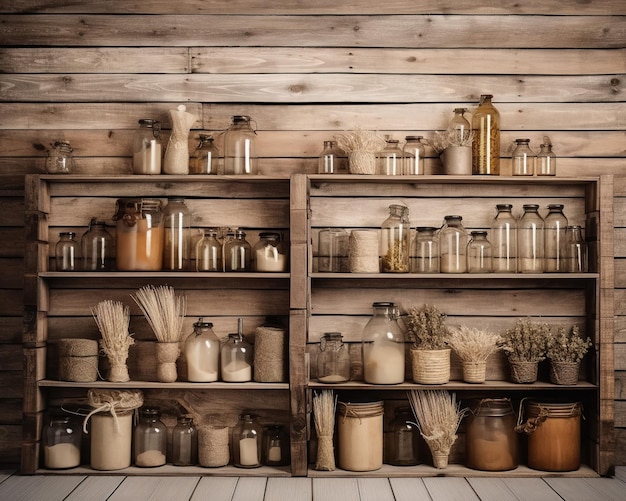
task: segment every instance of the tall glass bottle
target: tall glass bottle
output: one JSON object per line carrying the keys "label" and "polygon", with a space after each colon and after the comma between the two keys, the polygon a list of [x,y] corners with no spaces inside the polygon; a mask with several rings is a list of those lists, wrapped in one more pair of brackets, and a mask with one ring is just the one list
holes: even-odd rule
{"label": "tall glass bottle", "polygon": [[224,271],[229,272],[242,272],[251,271],[251,246],[246,239],[246,233],[241,230],[236,230],[228,233],[223,245],[223,249]]}
{"label": "tall glass bottle", "polygon": [[257,158],[255,148],[256,132],[251,125],[252,117],[241,115],[236,115],[232,117],[232,123],[224,135],[224,174],[228,175],[251,174],[256,174],[257,168]]}
{"label": "tall glass bottle", "polygon": [[512,176],[533,176],[535,172],[537,158],[535,154],[529,146],[530,139],[515,139],[516,146],[512,153]]}
{"label": "tall glass bottle", "polygon": [[497,109],[492,104],[492,95],[485,94],[481,96],[480,103],[472,118],[472,128],[474,136],[472,146],[473,150],[472,174],[479,175],[499,175],[500,171],[500,115]]}
{"label": "tall glass bottle", "polygon": [[389,206],[389,216],[381,225],[380,251],[382,272],[390,272],[405,273],[409,272],[410,248],[410,230],[409,211],[408,207],[397,204],[393,204]]}
{"label": "tall glass bottle", "polygon": [[204,322],[203,318],[199,318],[193,325],[194,331],[186,338],[184,348],[185,357],[187,365],[187,379],[191,382],[213,382],[218,380],[219,368],[219,360],[221,348],[219,340],[213,330],[213,324],[209,322]]}
{"label": "tall glass bottle", "polygon": [[422,136],[405,136],[405,143],[403,147],[403,175],[422,175],[425,173],[424,168],[425,146],[422,141]]}
{"label": "tall glass bottle", "polygon": [[419,464],[418,456],[420,432],[418,428],[414,423],[415,419],[410,408],[405,406],[396,408],[393,420],[389,423],[388,428],[384,435],[385,463],[398,466],[409,466]]}
{"label": "tall glass bottle", "polygon": [[111,234],[107,231],[105,222],[92,218],[90,222],[88,231],[84,233],[81,239],[81,252],[83,263],[83,270],[88,271],[108,271],[112,269],[113,251],[113,240]]}
{"label": "tall glass bottle", "polygon": [[495,273],[515,273],[517,270],[517,221],[512,212],[512,204],[496,204],[497,213],[491,225],[492,263],[492,268]]}
{"label": "tall glass bottle", "polygon": [[374,302],[373,307],[373,315],[366,325],[362,335],[363,378],[366,383],[377,384],[396,384],[404,382],[405,370],[405,335],[397,320],[397,306],[390,302]]}
{"label": "tall glass bottle", "polygon": [[176,466],[192,466],[197,464],[197,431],[193,423],[193,418],[188,415],[184,415],[179,418],[177,423],[172,432],[172,463]]}
{"label": "tall glass bottle", "polygon": [[133,143],[133,174],[156,175],[161,174],[162,160],[162,146],[160,138],[160,134],[161,126],[159,120],[149,119],[139,119],[139,127],[134,134]]}
{"label": "tall glass bottle", "polygon": [[544,266],[543,260],[544,254],[544,221],[538,212],[539,205],[534,204],[523,204],[524,212],[518,223],[518,271],[522,273],[539,273],[543,272]]}
{"label": "tall glass bottle", "polygon": [[214,175],[219,174],[218,164],[219,156],[218,148],[215,146],[213,136],[205,134],[199,134],[199,143],[197,146],[190,164],[189,174],[197,174]]}
{"label": "tall glass bottle", "polygon": [[566,244],[565,249],[564,256],[566,264],[564,271],[568,272],[581,273],[588,271],[588,260],[586,244],[582,232],[581,226],[577,225],[573,225],[566,228],[566,236],[565,240]]}
{"label": "tall glass bottle", "polygon": [[323,141],[323,149],[319,156],[318,165],[318,174],[339,174],[348,172],[348,156],[338,146],[336,141],[332,140]]}
{"label": "tall glass bottle", "polygon": [[549,211],[544,222],[544,271],[549,272],[566,272],[566,267],[565,256],[564,256],[566,245],[566,229],[568,225],[568,221],[563,212],[563,204],[551,204],[547,206]]}
{"label": "tall glass bottle", "polygon": [[223,271],[222,248],[222,244],[217,240],[218,233],[216,229],[205,229],[203,235],[203,236],[196,244],[195,254],[196,266],[196,271],[219,272]]}
{"label": "tall glass bottle", "polygon": [[184,197],[171,197],[163,211],[165,239],[164,237],[163,260],[163,270],[184,271],[189,270],[191,226],[191,213],[185,203]]}
{"label": "tall glass bottle", "polygon": [[556,156],[552,150],[552,145],[549,143],[545,143],[540,145],[540,150],[537,156],[537,176],[556,176]]}
{"label": "tall glass bottle", "polygon": [[444,217],[444,223],[438,232],[440,248],[440,272],[445,273],[463,273],[467,271],[467,260],[466,255],[469,236],[462,223],[462,217],[457,215],[448,215]]}
{"label": "tall glass bottle", "polygon": [[386,147],[377,154],[377,174],[381,175],[396,176],[402,175],[402,159],[403,155],[402,151],[399,147],[399,140],[388,138],[386,141]]}
{"label": "tall glass bottle", "polygon": [[167,428],[164,423],[160,420],[161,413],[159,407],[142,407],[139,412],[140,417],[137,425],[134,431],[134,462],[136,466],[143,467],[152,467],[161,466],[166,463],[167,445]]}
{"label": "tall glass bottle", "polygon": [[238,319],[238,332],[228,334],[228,340],[221,349],[221,370],[222,380],[226,382],[246,382],[252,380],[252,369],[253,359],[252,346],[245,341],[243,334],[243,319]]}
{"label": "tall glass bottle", "polygon": [[448,129],[454,131],[454,144],[465,144],[472,131],[470,123],[464,115],[468,108],[454,108],[454,115],[451,119],[448,125]]}

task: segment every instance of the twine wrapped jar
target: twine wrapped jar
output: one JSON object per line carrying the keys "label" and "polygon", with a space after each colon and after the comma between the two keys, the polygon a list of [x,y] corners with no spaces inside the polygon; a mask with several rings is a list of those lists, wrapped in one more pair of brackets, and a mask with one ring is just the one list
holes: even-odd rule
{"label": "twine wrapped jar", "polygon": [[259,382],[287,382],[287,351],[286,332],[283,328],[259,326],[255,329],[254,352],[253,359],[254,381]]}
{"label": "twine wrapped jar", "polygon": [[178,342],[158,342],[156,345],[157,369],[157,377],[159,381],[165,383],[177,381],[177,369],[176,362],[180,354],[180,347]]}
{"label": "twine wrapped jar", "polygon": [[199,464],[204,467],[217,467],[226,466],[229,462],[230,458],[229,439],[230,435],[228,427],[204,426],[198,429],[198,456]]}
{"label": "twine wrapped jar", "polygon": [[379,273],[379,258],[378,251],[379,247],[378,240],[378,231],[374,230],[352,230],[349,239],[350,246],[349,253],[349,270],[353,273]]}
{"label": "twine wrapped jar", "polygon": [[58,343],[59,361],[59,379],[64,381],[81,382],[93,382],[97,380],[98,374],[98,341],[90,339],[60,339]]}

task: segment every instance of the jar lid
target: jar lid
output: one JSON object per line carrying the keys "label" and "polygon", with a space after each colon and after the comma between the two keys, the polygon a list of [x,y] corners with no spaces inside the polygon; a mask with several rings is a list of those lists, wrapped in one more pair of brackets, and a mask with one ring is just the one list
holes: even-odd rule
{"label": "jar lid", "polygon": [[280,233],[276,232],[262,232],[259,234],[259,238],[263,239],[264,238],[276,238],[280,239]]}
{"label": "jar lid", "polygon": [[514,140],[516,141],[514,142],[518,143],[522,143],[526,142],[526,143],[530,142],[530,139],[526,138],[519,138]]}
{"label": "jar lid", "polygon": [[474,236],[486,236],[487,234],[487,232],[485,231],[471,231],[471,235]]}
{"label": "jar lid", "polygon": [[546,207],[548,207],[548,209],[561,209],[561,211],[564,207],[564,205],[562,204],[550,204]]}
{"label": "jar lid", "polygon": [[515,413],[510,399],[507,398],[493,399],[486,398],[479,401],[472,413],[476,416],[503,416]]}
{"label": "jar lid", "polygon": [[154,416],[158,417],[160,414],[160,407],[156,406],[151,406],[147,407],[142,407],[140,410],[140,414],[146,416]]}
{"label": "jar lid", "polygon": [[415,227],[419,234],[419,232],[428,232],[435,231],[439,228],[427,226],[422,226],[424,227]]}
{"label": "jar lid", "polygon": [[512,204],[497,204],[496,207],[499,210],[508,210],[512,209]]}
{"label": "jar lid", "polygon": [[446,215],[445,217],[444,215],[444,220],[448,221],[451,220],[462,220],[462,216],[458,215]]}
{"label": "jar lid", "polygon": [[72,238],[77,234],[74,232],[62,232],[58,234],[60,235],[58,236],[63,237],[68,237]]}
{"label": "jar lid", "polygon": [[423,138],[423,136],[419,135],[408,135],[410,136],[405,136],[405,140],[409,141],[410,140],[419,140]]}
{"label": "jar lid", "polygon": [[524,204],[523,207],[525,209],[531,209],[535,210],[539,208],[539,205],[535,204]]}
{"label": "jar lid", "polygon": [[232,117],[232,121],[235,122],[248,122],[252,119],[251,118],[250,116],[242,115],[235,115],[233,116]]}
{"label": "jar lid", "polygon": [[322,338],[324,338],[328,340],[341,340],[342,338],[342,333],[340,332],[327,332],[322,335]]}
{"label": "jar lid", "polygon": [[209,322],[204,322],[202,317],[200,317],[197,322],[196,321],[193,325],[195,329],[196,327],[200,328],[211,328],[213,327],[213,323]]}
{"label": "jar lid", "polygon": [[214,139],[212,135],[208,134],[199,134],[199,139],[204,142],[207,141],[213,141]]}
{"label": "jar lid", "polygon": [[456,113],[465,113],[467,110],[467,108],[455,108],[454,111]]}
{"label": "jar lid", "polygon": [[372,306],[375,307],[394,307],[396,303],[392,302],[374,302]]}
{"label": "jar lid", "polygon": [[158,120],[152,119],[141,119],[137,122],[141,125],[148,127],[153,127],[159,124],[160,123]]}

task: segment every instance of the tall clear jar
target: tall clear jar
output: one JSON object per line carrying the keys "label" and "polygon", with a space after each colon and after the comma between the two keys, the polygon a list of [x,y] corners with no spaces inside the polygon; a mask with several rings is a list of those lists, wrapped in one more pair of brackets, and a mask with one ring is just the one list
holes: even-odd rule
{"label": "tall clear jar", "polygon": [[55,253],[56,271],[76,271],[80,269],[80,244],[75,239],[77,233],[71,232],[61,232],[59,235],[59,239],[55,246]]}
{"label": "tall clear jar", "polygon": [[327,228],[319,231],[318,240],[318,272],[349,272],[348,262],[349,248],[349,235],[346,230],[339,228]]}
{"label": "tall clear jar", "polygon": [[222,246],[218,239],[218,233],[216,229],[207,229],[203,231],[203,236],[196,244],[195,252],[196,268],[197,271],[215,272],[219,272],[223,271]]}
{"label": "tall clear jar", "polygon": [[549,272],[562,272],[566,271],[566,265],[564,252],[566,247],[566,229],[568,225],[568,221],[563,212],[563,204],[548,204],[548,213],[545,218],[544,223],[544,271]]}
{"label": "tall clear jar", "polygon": [[243,115],[234,115],[230,126],[224,134],[224,174],[228,175],[253,174],[257,174],[257,158],[255,149],[256,133],[251,124],[251,117]]}
{"label": "tall clear jar", "polygon": [[160,138],[160,134],[161,126],[159,120],[149,119],[141,119],[138,121],[139,127],[135,132],[133,140],[133,174],[156,175],[161,174],[162,160],[162,146]]}
{"label": "tall clear jar", "polygon": [[516,146],[512,153],[512,176],[533,176],[535,173],[537,157],[530,147],[529,145],[530,139],[515,139]]}
{"label": "tall clear jar", "polygon": [[444,223],[438,232],[440,247],[440,271],[443,273],[465,273],[467,270],[467,259],[466,255],[469,236],[462,223],[462,217],[457,215],[448,215],[444,217]]}
{"label": "tall clear jar", "polygon": [[234,466],[242,468],[255,468],[261,466],[261,457],[263,433],[263,429],[258,420],[258,416],[251,413],[245,413],[239,416],[239,420],[232,430],[232,437],[231,441],[232,447],[232,456]]}
{"label": "tall clear jar", "polygon": [[419,441],[420,433],[418,427],[414,423],[415,419],[413,415],[410,407],[402,406],[395,409],[393,420],[390,422],[384,436],[385,463],[397,466],[410,466],[419,464]]}
{"label": "tall clear jar", "polygon": [[172,463],[176,466],[192,466],[198,463],[198,448],[197,431],[194,425],[192,416],[186,415],[182,415],[178,420],[172,432]]}
{"label": "tall clear jar", "polygon": [[82,268],[86,271],[109,271],[112,269],[113,253],[113,236],[107,231],[105,222],[92,218],[90,222],[88,230],[84,233],[81,239],[81,252],[83,264]]}
{"label": "tall clear jar", "polygon": [[252,249],[252,265],[253,271],[262,272],[287,272],[288,256],[287,248],[282,240],[281,234],[276,232],[263,232],[259,234],[259,240]]}
{"label": "tall clear jar", "polygon": [[219,340],[213,330],[213,324],[205,321],[200,317],[193,325],[193,331],[185,340],[184,350],[187,367],[187,379],[191,382],[213,382],[218,380],[219,370],[219,360],[221,348]]}
{"label": "tall clear jar", "polygon": [[405,370],[405,337],[404,332],[398,323],[397,306],[391,302],[374,302],[373,307],[373,314],[363,330],[362,342],[363,375],[365,383],[378,384],[398,384],[404,382]]}
{"label": "tall clear jar", "polygon": [[46,160],[46,171],[51,174],[71,174],[73,170],[73,149],[71,146],[69,141],[56,141],[50,145],[53,147],[48,152],[48,156]]}
{"label": "tall clear jar", "polygon": [[544,269],[544,221],[538,212],[539,205],[534,204],[523,204],[524,212],[518,223],[518,272],[525,273],[542,273]]}
{"label": "tall clear jar", "polygon": [[198,138],[199,142],[195,150],[190,166],[189,174],[200,175],[215,175],[219,174],[219,151],[217,147],[214,143],[214,139],[212,135],[204,134],[200,134]]}
{"label": "tall clear jar", "polygon": [[467,143],[472,131],[471,124],[464,115],[467,111],[467,108],[454,108],[454,115],[451,119],[448,125],[448,129],[454,131],[454,144],[465,144]]}
{"label": "tall clear jar", "polygon": [[417,227],[413,245],[412,248],[411,267],[410,271],[413,273],[439,273],[440,268],[439,241],[437,234],[437,228],[433,227]]}
{"label": "tall clear jar", "polygon": [[397,204],[389,205],[389,217],[381,224],[381,233],[379,253],[381,257],[381,272],[409,273],[410,247],[410,230],[409,211],[408,207]]}
{"label": "tall clear jar", "polygon": [[227,341],[221,349],[221,370],[222,380],[226,382],[247,382],[252,380],[252,367],[253,359],[252,346],[245,341],[242,333],[229,333]]}
{"label": "tall clear jar", "polygon": [[350,380],[350,355],[348,350],[342,342],[343,337],[340,332],[329,332],[323,334],[320,341],[319,350],[317,357],[317,378],[320,383],[338,383],[345,382]]}
{"label": "tall clear jar", "polygon": [[583,231],[581,225],[572,225],[566,227],[565,248],[564,256],[565,264],[564,272],[583,273],[588,271],[588,260],[586,243],[583,237]]}
{"label": "tall clear jar", "polygon": [[497,212],[491,226],[492,262],[492,268],[495,273],[516,273],[517,269],[517,221],[512,212],[512,204],[497,204],[496,207]]}
{"label": "tall clear jar", "polygon": [[376,163],[377,161],[377,175],[398,176],[403,174],[402,169],[403,153],[399,146],[399,141],[395,139],[387,139],[384,149],[377,153]]}
{"label": "tall clear jar", "polygon": [[318,174],[344,174],[348,173],[348,158],[345,152],[339,148],[336,141],[332,140],[323,141],[323,149],[319,156],[318,165]]}
{"label": "tall clear jar", "polygon": [[540,145],[540,150],[537,156],[537,176],[556,176],[556,156],[552,150],[552,145],[549,143],[545,143]]}
{"label": "tall clear jar", "polygon": [[191,229],[191,213],[186,205],[184,197],[169,197],[168,202],[163,211],[164,229],[163,269],[170,271],[189,271],[190,253]]}
{"label": "tall clear jar", "polygon": [[405,143],[402,150],[403,152],[403,168],[402,173],[405,175],[423,175],[425,172],[424,160],[425,156],[425,146],[422,140],[423,136],[415,136],[411,135],[405,137]]}
{"label": "tall clear jar", "polygon": [[159,407],[142,407],[139,412],[139,421],[134,431],[134,464],[139,467],[156,467],[166,464],[167,444],[167,426],[160,420],[161,415]]}
{"label": "tall clear jar", "polygon": [[467,253],[467,269],[468,273],[490,273],[492,270],[492,246],[487,237],[487,231],[472,231],[470,240],[468,244]]}
{"label": "tall clear jar", "polygon": [[477,175],[499,175],[500,171],[500,115],[497,109],[493,106],[492,101],[493,96],[488,94],[481,95],[479,106],[472,116],[472,129],[474,135],[472,145],[473,158],[472,165],[472,174]]}
{"label": "tall clear jar", "polygon": [[66,469],[76,467],[80,465],[82,431],[79,424],[73,420],[70,415],[52,415],[43,437],[44,467],[50,469]]}
{"label": "tall clear jar", "polygon": [[228,233],[223,245],[224,272],[242,272],[251,271],[251,255],[252,249],[250,244],[246,239],[246,233],[241,230],[236,230]]}

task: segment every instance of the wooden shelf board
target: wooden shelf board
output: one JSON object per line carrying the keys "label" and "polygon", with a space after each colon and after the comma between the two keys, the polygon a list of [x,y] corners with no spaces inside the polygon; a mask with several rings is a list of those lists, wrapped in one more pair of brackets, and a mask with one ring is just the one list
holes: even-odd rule
{"label": "wooden shelf board", "polygon": [[291,476],[290,466],[278,467],[263,466],[256,468],[239,468],[231,465],[213,468],[197,466],[176,466],[168,464],[160,467],[143,468],[132,466],[124,469],[103,471],[93,469],[88,466],[81,466],[74,468],[61,470],[43,469],[37,469],[36,474],[57,475],[114,475],[137,476],[155,475],[162,476],[207,476],[264,477],[287,477]]}
{"label": "wooden shelf board", "polygon": [[37,382],[39,387],[62,388],[103,388],[126,389],[170,389],[193,390],[289,390],[289,383],[262,383],[252,382],[238,383],[216,382],[198,383],[184,381],[180,381],[169,383],[165,383],[154,381],[140,381],[118,382],[99,381],[83,383],[53,380],[41,380]]}
{"label": "wooden shelf board", "polygon": [[529,384],[522,384],[509,382],[509,381],[494,380],[481,383],[466,383],[462,381],[451,381],[448,383],[437,385],[418,384],[407,382],[396,384],[384,384],[378,385],[366,383],[362,381],[352,381],[344,383],[330,384],[326,384],[315,381],[308,381],[308,389],[314,389],[353,390],[394,390],[431,389],[458,390],[499,390],[515,391],[552,390],[556,391],[563,390],[596,390],[597,386],[586,381],[580,381],[575,385],[557,385],[552,383],[540,381]]}
{"label": "wooden shelf board", "polygon": [[100,272],[89,272],[85,271],[65,272],[49,271],[39,273],[40,278],[53,279],[96,278],[102,278],[114,280],[120,278],[156,278],[179,279],[185,278],[242,279],[277,279],[289,279],[290,273],[271,273],[249,272],[194,272],[156,271],[122,271]]}

